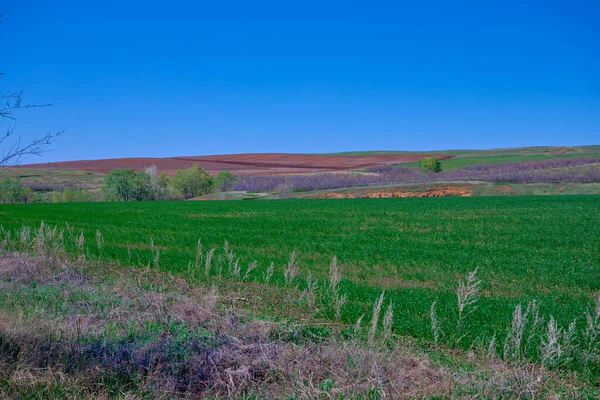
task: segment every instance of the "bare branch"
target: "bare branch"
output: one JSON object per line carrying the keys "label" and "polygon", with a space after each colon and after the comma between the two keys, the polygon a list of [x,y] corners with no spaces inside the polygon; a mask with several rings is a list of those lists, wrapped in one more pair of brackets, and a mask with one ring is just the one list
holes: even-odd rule
{"label": "bare branch", "polygon": [[[21,145],[21,139],[19,136],[16,140],[7,150],[3,149],[0,158],[0,167],[8,165],[15,165],[19,164],[22,158],[29,155],[39,156],[49,151],[49,146],[53,144],[62,133],[64,133],[65,129],[54,131],[49,132],[41,138],[37,138],[25,145]],[[15,131],[11,130],[7,135],[0,140],[0,144]]]}
{"label": "bare branch", "polygon": [[[44,136],[34,139],[30,142],[24,145],[22,142],[21,137],[17,137],[11,144],[10,142],[14,135],[15,125],[16,118],[14,114],[17,110],[33,108],[47,107],[52,104],[23,104],[23,90],[17,91],[12,91],[8,90],[0,94],[0,121],[8,120],[12,126],[7,129],[5,134],[0,137],[0,146],[1,150],[0,161],[0,167],[8,165],[14,165],[19,163],[23,157],[31,155],[39,156],[49,150],[49,148],[65,130],[50,131]],[[4,78],[4,73],[0,72],[0,79]],[[0,24],[2,18],[3,14],[0,14]]]}

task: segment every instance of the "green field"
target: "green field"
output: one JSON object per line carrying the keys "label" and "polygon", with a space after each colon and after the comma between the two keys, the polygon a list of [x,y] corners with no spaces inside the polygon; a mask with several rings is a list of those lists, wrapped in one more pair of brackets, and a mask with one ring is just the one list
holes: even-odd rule
{"label": "green field", "polygon": [[[398,333],[413,336],[426,342],[432,339],[428,310],[435,300],[446,340],[451,345],[457,317],[455,292],[458,280],[477,267],[482,284],[478,306],[463,325],[460,345],[468,347],[478,341],[488,341],[496,334],[501,344],[514,307],[534,299],[540,301],[543,315],[555,317],[561,326],[567,326],[576,316],[583,325],[583,312],[592,305],[594,296],[600,289],[600,196],[572,196],[399,199],[297,200],[254,202],[205,201],[201,202],[107,203],[0,205],[0,221],[5,229],[20,229],[23,225],[36,226],[41,222],[62,227],[67,223],[76,231],[84,230],[90,253],[95,253],[94,238],[97,229],[104,237],[103,259],[142,265],[152,263],[151,240],[160,253],[160,268],[185,275],[190,261],[194,259],[199,237],[205,249],[216,248],[214,265],[224,264],[223,243],[227,240],[244,268],[255,259],[259,266],[249,274],[249,280],[261,281],[269,262],[275,262],[275,274],[271,284],[283,286],[283,267],[292,251],[296,250],[300,263],[300,276],[305,278],[309,273],[323,282],[327,278],[329,263],[334,254],[339,258],[343,273],[341,289],[349,299],[341,314],[342,320],[351,323],[370,311],[375,300],[384,288],[395,309],[394,329]],[[267,304],[261,312],[277,316],[280,311],[277,304]],[[334,311],[322,308],[316,317],[331,319]],[[305,285],[304,279],[297,279],[300,286]]]}
{"label": "green field", "polygon": [[[481,155],[481,156],[466,154],[468,155],[458,155],[455,157],[441,161],[443,171],[453,170],[463,168],[468,166],[484,164],[496,164],[514,162],[520,162],[567,158],[595,158],[600,157],[600,153],[575,153],[571,154],[560,154],[556,155],[536,154],[520,155],[522,154],[492,155]],[[398,164],[397,165],[402,166],[419,167],[417,162]]]}

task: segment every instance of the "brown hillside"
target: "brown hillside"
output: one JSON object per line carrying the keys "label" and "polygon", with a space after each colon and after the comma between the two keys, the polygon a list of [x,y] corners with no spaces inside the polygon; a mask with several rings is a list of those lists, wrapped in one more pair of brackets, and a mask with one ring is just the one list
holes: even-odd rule
{"label": "brown hillside", "polygon": [[[196,163],[211,173],[215,174],[223,170],[228,170],[238,175],[265,175],[336,171],[370,167],[382,164],[404,163],[416,161],[432,154],[387,154],[364,156],[332,156],[310,155],[279,153],[255,153],[249,154],[214,155],[208,156],[192,156],[161,158],[124,158],[55,162],[47,164],[28,164],[21,167],[63,169],[89,171],[105,173],[117,168],[133,168],[137,170],[141,170],[155,164],[159,170],[172,174],[178,169],[187,168]],[[447,155],[436,155],[440,159],[446,159],[453,156]]]}

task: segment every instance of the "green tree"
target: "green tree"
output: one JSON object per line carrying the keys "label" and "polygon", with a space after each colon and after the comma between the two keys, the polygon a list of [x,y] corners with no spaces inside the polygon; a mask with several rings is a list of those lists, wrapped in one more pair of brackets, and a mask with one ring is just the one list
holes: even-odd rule
{"label": "green tree", "polygon": [[419,161],[419,165],[422,171],[425,172],[433,172],[437,173],[441,172],[442,168],[441,162],[435,157],[427,157],[420,160]]}
{"label": "green tree", "polygon": [[169,199],[171,190],[169,183],[169,179],[164,171],[160,174],[158,174],[157,166],[153,165],[144,171],[150,177],[150,187],[151,191],[150,195],[152,200],[165,200]]}
{"label": "green tree", "polygon": [[133,175],[131,180],[132,194],[131,196],[133,200],[137,201],[154,200],[152,188],[151,178],[148,174],[143,171],[141,171]]}
{"label": "green tree", "polygon": [[156,182],[159,187],[163,189],[167,189],[169,186],[170,182],[168,177],[164,171],[158,176],[158,177]]}
{"label": "green tree", "polygon": [[231,191],[233,184],[239,181],[239,178],[231,173],[230,171],[220,171],[217,175],[215,179],[215,185],[217,189],[222,192]]}
{"label": "green tree", "polygon": [[26,192],[18,178],[11,178],[7,177],[0,181],[0,201],[4,203],[18,203],[27,201]]}
{"label": "green tree", "polygon": [[115,169],[105,176],[103,191],[104,190],[106,199],[114,201],[128,201],[133,200],[133,179],[135,175],[134,169]]}
{"label": "green tree", "polygon": [[204,169],[200,168],[198,164],[194,164],[193,166],[187,169],[179,169],[172,179],[173,188],[186,199],[204,195],[209,193],[213,190],[215,182],[213,177]]}

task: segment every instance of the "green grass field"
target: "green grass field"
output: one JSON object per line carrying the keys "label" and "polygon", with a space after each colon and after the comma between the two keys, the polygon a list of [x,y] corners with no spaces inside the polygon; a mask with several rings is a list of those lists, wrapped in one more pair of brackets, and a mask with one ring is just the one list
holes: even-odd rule
{"label": "green grass field", "polygon": [[[409,199],[290,200],[257,202],[225,202],[221,201],[179,202],[0,205],[0,222],[5,229],[18,229],[25,225],[36,226],[41,222],[62,227],[67,223],[77,232],[83,230],[93,256],[96,229],[103,234],[102,259],[142,265],[153,263],[151,240],[160,253],[160,268],[185,275],[190,261],[194,259],[199,237],[205,249],[216,248],[214,265],[224,264],[223,243],[227,241],[240,260],[242,271],[255,259],[259,266],[249,274],[249,280],[261,281],[268,265],[274,261],[276,269],[271,285],[284,286],[283,266],[295,249],[300,262],[300,276],[305,279],[309,273],[323,282],[327,278],[330,259],[338,256],[343,272],[341,291],[349,296],[340,316],[350,324],[371,310],[374,302],[384,289],[395,310],[394,331],[428,342],[432,340],[428,309],[435,300],[445,341],[451,344],[455,341],[457,281],[476,268],[483,285],[477,307],[466,319],[460,333],[460,346],[468,347],[478,341],[489,341],[495,334],[501,344],[515,306],[535,299],[541,302],[542,315],[555,317],[561,326],[567,326],[576,316],[582,328],[584,311],[592,305],[594,296],[600,289],[600,196],[585,196],[500,197]],[[283,315],[278,304],[269,304],[267,299],[261,313],[274,316]],[[332,309],[320,309],[317,318],[334,319]],[[307,283],[299,278],[300,288]]]}

